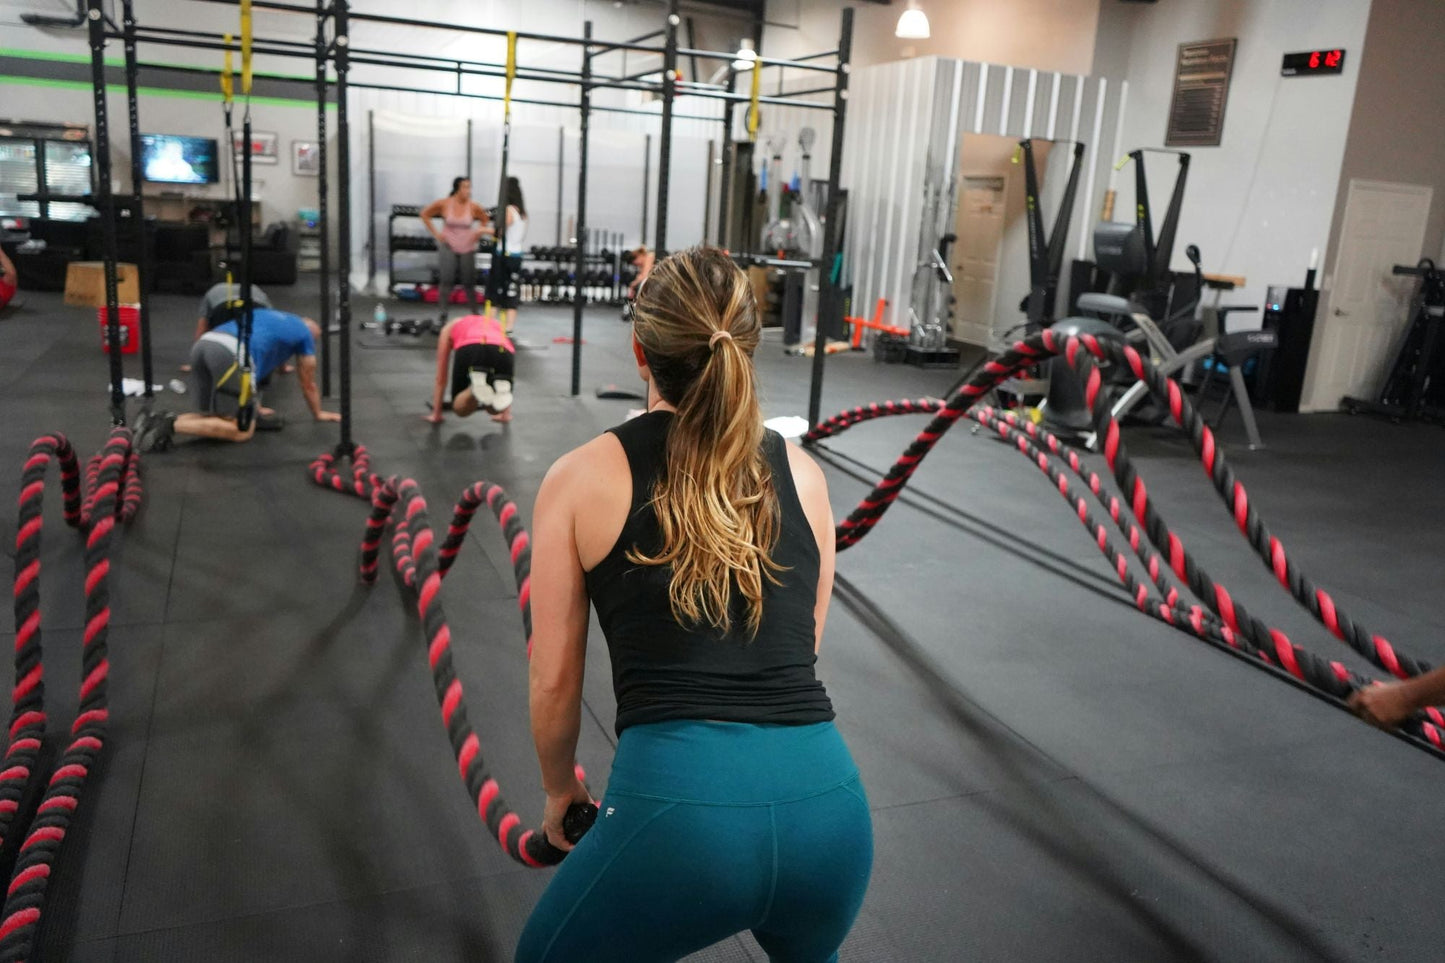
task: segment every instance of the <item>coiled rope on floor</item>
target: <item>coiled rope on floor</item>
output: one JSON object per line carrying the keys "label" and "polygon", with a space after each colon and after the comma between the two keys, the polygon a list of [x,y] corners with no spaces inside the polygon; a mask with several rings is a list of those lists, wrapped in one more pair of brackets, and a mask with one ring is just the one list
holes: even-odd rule
{"label": "coiled rope on floor", "polygon": [[[1236,525],[1285,589],[1332,633],[1374,664],[1404,679],[1429,669],[1429,664],[1400,653],[1384,637],[1370,633],[1348,617],[1327,593],[1317,588],[1288,560],[1282,544],[1265,527],[1226,460],[1211,431],[1179,386],[1131,347],[1087,336],[1064,339],[1047,331],[1012,346],[1002,357],[987,364],[946,402],[909,402],[913,410],[935,415],[868,496],[837,527],[838,549],[848,548],[867,534],[901,493],[922,460],[948,428],[965,415],[976,419],[975,401],[1001,381],[1045,356],[1062,355],[1081,379],[1106,461],[1126,498],[1124,504],[1143,527],[1147,540],[1163,553],[1165,563],[1152,553],[1142,562],[1164,595],[1151,613],[1169,619],[1186,615],[1180,626],[1215,634],[1236,649],[1240,639],[1254,652],[1309,685],[1340,699],[1370,681],[1350,674],[1344,666],[1307,655],[1284,634],[1255,618],[1197,564],[1158,512],[1122,443],[1121,428],[1111,412],[1098,361],[1124,366],[1166,407],[1174,421],[1187,432],[1214,486],[1235,519]],[[820,424],[804,438],[810,442],[829,437],[861,421],[902,412],[902,403],[882,403],[848,410]],[[1411,722],[1410,733],[1440,751],[1445,718],[1433,708]],[[1175,589],[1160,580],[1166,567],[1208,606],[1208,612],[1176,609]],[[1110,496],[1109,515],[1117,524],[1125,517],[1117,497]],[[1124,531],[1136,553],[1143,542],[1131,521]],[[1087,487],[1102,500],[1100,479],[1092,473]],[[1141,609],[1152,599],[1136,597],[1143,585],[1131,586]],[[1216,629],[1201,621],[1206,613],[1222,624]],[[1064,447],[1055,439],[1047,443],[1057,455]],[[1067,456],[1070,465],[1082,468],[1076,453]],[[1022,429],[1025,436],[1039,436],[1030,424]]]}
{"label": "coiled rope on floor", "polygon": [[40,595],[41,545],[45,476],[52,463],[59,467],[64,520],[85,537],[85,619],[78,715],[70,727],[70,739],[23,834],[0,916],[0,961],[19,961],[30,956],[54,866],[87,780],[102,749],[109,716],[107,694],[109,667],[107,644],[111,616],[109,588],[110,554],[116,525],[130,522],[144,499],[137,455],[128,428],[115,428],[100,452],[88,461],[83,485],[74,448],[62,434],[43,435],[33,443],[22,471],[15,565],[16,669],[8,745],[0,777],[0,840],[10,839],[19,829],[16,820],[21,803],[37,773],[36,763],[46,731]]}
{"label": "coiled rope on floor", "polygon": [[[476,512],[484,503],[495,515],[508,542],[529,658],[531,653],[530,568],[530,539],[514,505],[500,486],[481,480],[466,488],[456,505],[445,537],[439,545],[429,519],[426,500],[415,479],[381,478],[372,472],[365,449],[358,447],[348,476],[340,473],[335,455],[325,454],[310,464],[311,478],[322,486],[368,498],[371,506],[361,545],[359,572],[363,584],[375,584],[387,522],[392,522],[391,555],[396,574],[413,596],[427,644],[427,657],[442,718],[462,780],[483,823],[507,855],[523,865],[538,867],[559,863],[566,854],[550,844],[541,832],[524,828],[518,815],[509,807],[482,753],[480,740],[471,724],[462,683],[456,672],[452,652],[452,635],[440,596],[441,581],[452,568]],[[577,778],[585,780],[585,771],[578,765]],[[591,811],[583,820],[595,817],[595,807]]]}

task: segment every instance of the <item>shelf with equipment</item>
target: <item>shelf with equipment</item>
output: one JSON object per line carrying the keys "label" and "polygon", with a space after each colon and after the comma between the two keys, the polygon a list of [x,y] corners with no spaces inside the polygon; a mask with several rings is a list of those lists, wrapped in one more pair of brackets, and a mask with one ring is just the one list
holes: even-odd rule
{"label": "shelf with equipment", "polygon": [[[388,216],[387,237],[388,293],[395,295],[397,286],[403,284],[436,284],[439,280],[439,271],[436,259],[436,241],[420,222],[421,207],[412,205],[393,205]],[[487,260],[477,263],[477,275],[479,285],[490,262],[491,240],[484,238],[477,253],[487,255]],[[404,259],[399,262],[398,254]]]}

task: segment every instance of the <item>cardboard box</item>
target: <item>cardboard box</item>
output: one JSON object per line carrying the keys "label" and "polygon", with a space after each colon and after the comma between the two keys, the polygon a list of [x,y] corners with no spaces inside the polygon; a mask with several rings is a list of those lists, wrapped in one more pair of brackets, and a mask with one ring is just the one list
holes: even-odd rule
{"label": "cardboard box", "polygon": [[763,315],[768,312],[770,281],[768,267],[752,265],[747,268],[747,274],[758,309]]}
{"label": "cardboard box", "polygon": [[[101,308],[106,302],[104,262],[91,262],[71,262],[67,266],[64,303],[68,305]],[[138,270],[133,263],[117,263],[117,284],[118,302],[124,304],[139,303]]]}

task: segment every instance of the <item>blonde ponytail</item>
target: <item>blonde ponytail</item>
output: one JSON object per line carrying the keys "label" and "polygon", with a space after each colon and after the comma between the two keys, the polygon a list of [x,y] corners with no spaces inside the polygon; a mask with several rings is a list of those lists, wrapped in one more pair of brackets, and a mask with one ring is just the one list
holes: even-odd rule
{"label": "blonde ponytail", "polygon": [[660,395],[678,409],[667,434],[665,470],[656,482],[651,501],[663,536],[660,552],[649,557],[633,546],[627,557],[637,564],[672,566],[669,595],[674,616],[684,624],[707,625],[725,633],[733,629],[735,616],[741,613],[749,636],[755,635],[761,618],[764,580],[775,581],[780,567],[770,557],[780,532],[779,509],[770,466],[762,450],[764,431],[752,357],[760,336],[760,320],[748,280],[724,253],[713,248],[692,248],[669,257],[654,268],[634,305],[634,334],[643,351]]}

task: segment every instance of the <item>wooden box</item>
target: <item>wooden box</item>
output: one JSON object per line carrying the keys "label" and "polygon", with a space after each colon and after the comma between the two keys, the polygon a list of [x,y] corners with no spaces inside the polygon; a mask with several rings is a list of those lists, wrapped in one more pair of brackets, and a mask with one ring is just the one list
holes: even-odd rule
{"label": "wooden box", "polygon": [[[68,305],[90,307],[104,307],[106,300],[104,262],[70,262],[67,266],[64,303]],[[140,301],[137,269],[134,264],[119,262],[116,266],[118,302],[122,304],[134,304]]]}

